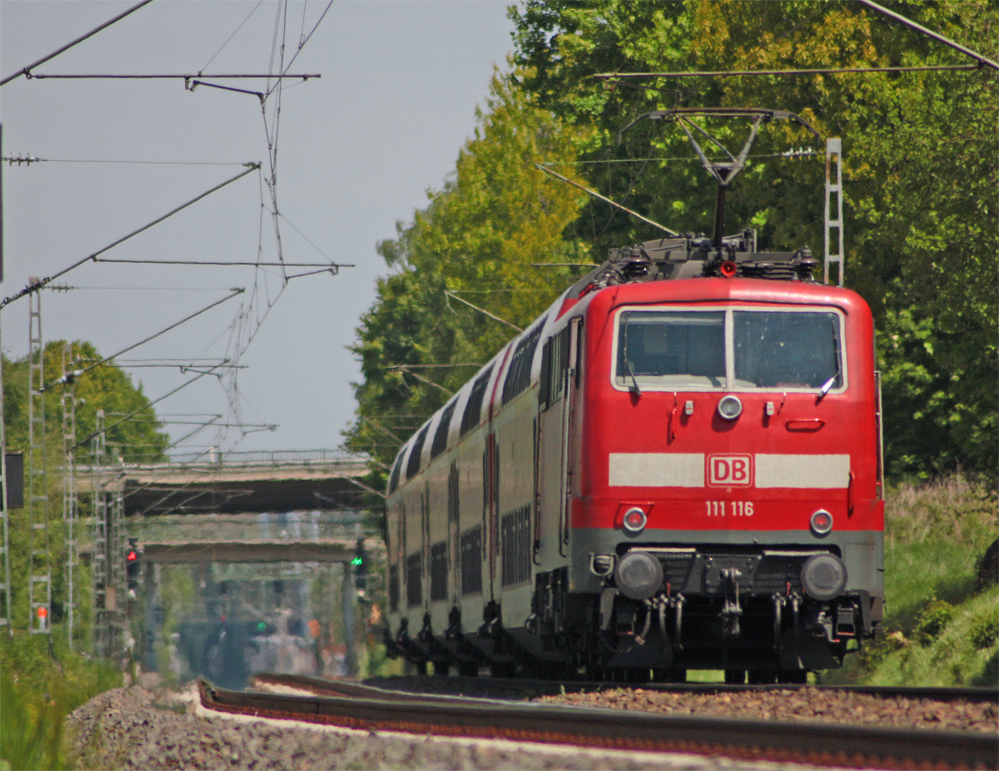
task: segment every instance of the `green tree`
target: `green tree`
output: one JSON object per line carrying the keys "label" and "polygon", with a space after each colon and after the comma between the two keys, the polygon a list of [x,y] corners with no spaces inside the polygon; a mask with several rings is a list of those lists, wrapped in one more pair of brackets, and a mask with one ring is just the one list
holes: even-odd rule
{"label": "green tree", "polygon": [[[740,76],[605,83],[591,76],[603,72],[655,72],[952,65],[970,61],[952,50],[850,2],[755,2],[694,0],[665,4],[604,0],[530,0],[510,13],[516,25],[516,62],[526,69],[521,82],[534,99],[572,127],[591,127],[593,140],[583,155],[589,179],[604,193],[679,231],[709,230],[715,187],[698,166],[683,134],[669,123],[643,122],[616,143],[618,130],[642,113],[674,106],[758,106],[785,109],[801,115],[823,136],[843,137],[847,283],[865,296],[877,315],[880,365],[884,373],[886,459],[891,475],[929,477],[960,466],[995,482],[997,471],[997,344],[999,309],[996,292],[999,246],[995,197],[999,181],[999,92],[995,70],[788,76]],[[816,143],[796,124],[765,125],[748,167],[729,193],[727,233],[751,224],[760,230],[763,245],[787,248],[822,244],[822,153],[805,160],[780,156],[787,149]],[[989,0],[946,0],[936,3],[898,2],[893,9],[995,60],[999,51],[999,6]],[[568,231],[596,248],[647,239],[655,234],[594,201]],[[746,129],[706,122],[728,145],[740,145]]]}
{"label": "green tree", "polygon": [[[47,472],[47,512],[52,571],[53,621],[60,622],[67,597],[63,566],[66,552],[64,525],[62,517],[65,460],[63,432],[64,396],[74,392],[76,399],[76,447],[72,449],[75,463],[88,466],[92,460],[91,440],[97,429],[97,411],[104,410],[107,448],[127,462],[160,460],[169,445],[169,439],[144,393],[141,385],[135,386],[127,374],[112,363],[87,368],[103,359],[91,342],[74,341],[66,365],[67,371],[86,370],[72,385],[58,384],[63,375],[65,341],[51,341],[44,347],[43,358],[45,426],[44,465]],[[8,452],[21,452],[28,456],[28,357],[12,360],[3,357],[4,425]],[[9,551],[12,583],[12,610],[15,626],[26,627],[28,610],[27,591],[31,537],[31,513],[27,507],[10,511]],[[82,570],[76,582],[81,592],[77,600],[81,615],[87,617],[89,585]],[[88,516],[88,499],[80,495],[81,517]],[[85,540],[84,526],[80,523],[77,540]],[[41,458],[35,462],[41,468]]]}
{"label": "green tree", "polygon": [[360,357],[365,381],[355,385],[359,418],[347,435],[351,448],[367,451],[387,466],[403,441],[515,333],[514,327],[526,327],[564,288],[574,268],[535,268],[531,263],[586,262],[591,259],[584,243],[563,239],[563,230],[578,217],[584,199],[578,190],[548,177],[535,164],[572,160],[589,133],[561,125],[550,113],[537,107],[517,82],[520,72],[509,76],[494,75],[485,111],[479,111],[476,133],[461,150],[454,173],[440,190],[427,192],[431,203],[409,223],[397,225],[397,239],[381,242],[378,249],[393,273],[378,282],[376,302],[358,326],[358,342],[350,349]]}

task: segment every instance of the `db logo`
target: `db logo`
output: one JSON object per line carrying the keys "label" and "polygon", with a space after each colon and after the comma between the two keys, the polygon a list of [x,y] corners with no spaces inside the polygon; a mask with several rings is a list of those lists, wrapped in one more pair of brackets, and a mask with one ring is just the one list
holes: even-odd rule
{"label": "db logo", "polygon": [[753,478],[753,455],[711,455],[707,456],[708,472],[708,485],[713,486],[751,486]]}

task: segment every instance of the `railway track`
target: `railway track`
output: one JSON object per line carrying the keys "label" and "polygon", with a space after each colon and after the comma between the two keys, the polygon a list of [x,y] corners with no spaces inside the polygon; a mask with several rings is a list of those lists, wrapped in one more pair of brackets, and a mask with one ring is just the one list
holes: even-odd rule
{"label": "railway track", "polygon": [[235,714],[311,722],[363,730],[537,742],[612,749],[690,753],[728,757],[752,761],[793,762],[842,767],[900,769],[920,768],[999,769],[999,735],[967,732],[910,730],[818,723],[794,723],[710,717],[664,715],[632,711],[563,706],[388,691],[355,683],[291,676],[267,675],[256,678],[259,684],[297,690],[297,694],[223,690],[199,680],[201,703],[205,708]]}

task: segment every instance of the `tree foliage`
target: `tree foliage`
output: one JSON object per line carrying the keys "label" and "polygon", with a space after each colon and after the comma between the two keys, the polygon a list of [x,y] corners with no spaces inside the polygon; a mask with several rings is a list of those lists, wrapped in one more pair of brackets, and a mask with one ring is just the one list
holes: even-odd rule
{"label": "tree foliage", "polygon": [[[596,73],[761,70],[953,65],[970,63],[963,55],[852,3],[699,1],[663,4],[608,1],[530,0],[512,16],[516,24],[517,61],[535,74],[523,84],[536,98],[570,123],[594,126],[601,141],[587,158],[619,161],[623,151],[613,143],[617,131],[640,113],[676,106],[762,106],[789,110],[804,117],[821,135],[843,137],[846,279],[873,306],[879,328],[879,361],[884,374],[885,430],[889,474],[931,477],[958,465],[996,479],[997,435],[997,219],[999,90],[996,71],[838,74],[649,80],[640,88],[605,85],[591,76]],[[779,157],[780,151],[815,142],[793,124],[770,124],[761,134],[748,169],[735,183],[730,199],[727,233],[751,224],[759,228],[764,244],[782,248],[822,245],[822,154],[805,161]],[[678,230],[703,231],[709,226],[713,187],[697,165],[671,159],[683,155],[686,138],[675,128],[649,124],[625,137],[624,154],[636,159],[644,146],[656,160],[634,172],[622,164],[605,163],[589,179],[605,193],[637,202],[639,210]],[[898,2],[892,9],[994,60],[999,50],[999,7],[989,0],[944,0],[934,3]],[[618,225],[595,233],[589,220],[582,222],[592,236],[637,241],[650,236],[618,216]],[[732,127],[711,128],[737,145],[742,141]],[[609,222],[609,216],[592,204],[591,221]]]}
{"label": "tree foliage", "polygon": [[439,190],[428,191],[429,204],[409,223],[397,225],[397,238],[379,243],[378,249],[393,273],[378,282],[378,297],[372,309],[362,317],[354,352],[360,357],[365,381],[355,385],[359,418],[347,437],[352,448],[366,451],[388,465],[402,442],[506,342],[558,296],[573,268],[534,268],[531,263],[584,262],[590,259],[584,243],[563,239],[562,232],[577,217],[584,198],[578,190],[548,177],[534,165],[573,158],[586,133],[561,126],[550,113],[537,108],[528,94],[516,85],[516,73],[510,77],[494,75],[486,110],[477,112],[479,127],[460,152],[454,173]]}
{"label": "tree foliage", "polygon": [[[43,350],[45,430],[43,458],[46,471],[47,518],[52,571],[53,621],[60,622],[67,599],[64,570],[66,543],[63,509],[65,454],[63,396],[75,393],[76,445],[72,450],[75,463],[88,466],[92,460],[92,438],[97,430],[97,412],[104,410],[107,450],[114,455],[104,462],[120,458],[127,462],[160,460],[170,441],[140,385],[134,385],[128,375],[114,364],[103,364],[88,370],[69,386],[56,383],[66,371],[83,369],[103,359],[90,342],[74,341],[64,367],[64,341],[50,341]],[[11,361],[3,356],[4,423],[7,451],[25,453],[25,476],[28,472],[29,411],[28,396],[29,361],[27,357]],[[27,591],[32,515],[38,521],[43,515],[42,510],[30,511],[28,507],[10,510],[9,549],[12,588],[11,599],[15,626],[27,627],[28,605]],[[82,600],[90,591],[82,570],[76,582],[81,594],[76,599],[80,614],[87,616],[90,604]],[[79,497],[81,519],[89,516],[89,496]],[[88,534],[83,524],[78,524],[77,541],[85,542]],[[42,459],[36,456],[37,469],[42,467]]]}
{"label": "tree foliage", "polygon": [[[752,106],[789,110],[821,135],[843,139],[846,280],[875,310],[884,396],[886,460],[890,476],[928,478],[959,467],[996,482],[999,439],[997,413],[999,228],[997,223],[999,88],[995,70],[812,74],[605,81],[592,76],[601,73],[830,69],[969,64],[967,56],[847,0],[760,2],[717,0],[639,3],[628,0],[527,0],[511,10],[515,47],[510,74],[497,77],[478,134],[463,149],[453,176],[393,241],[378,246],[394,273],[379,284],[379,297],[357,332],[365,381],[357,386],[359,421],[350,434],[356,448],[378,448],[385,459],[448,394],[415,378],[417,374],[454,391],[472,372],[467,368],[400,371],[391,365],[482,363],[510,336],[509,328],[448,299],[443,290],[470,292],[461,296],[522,327],[568,282],[568,273],[539,275],[524,266],[533,261],[600,261],[606,249],[656,237],[659,232],[596,199],[581,199],[573,189],[547,181],[531,168],[536,159],[679,232],[710,232],[716,191],[681,129],[670,120],[644,120],[621,132],[640,115],[674,107]],[[725,232],[756,227],[762,248],[823,250],[824,142],[793,120],[764,123],[745,169],[728,193]],[[999,8],[993,0],[894,3],[893,10],[990,58],[999,58]],[[702,119],[702,125],[737,153],[749,131],[748,121]],[[471,295],[502,287],[518,288],[518,292]],[[376,418],[397,422],[376,428]]]}
{"label": "tree foliage", "polygon": [[[81,463],[89,462],[90,441],[97,429],[97,412],[103,410],[106,442],[126,462],[153,461],[161,458],[170,442],[140,384],[136,386],[125,372],[112,363],[91,367],[103,359],[91,342],[73,341],[65,367],[68,372],[80,369],[87,370],[68,386],[56,383],[63,377],[65,341],[51,341],[44,346],[43,358],[45,391],[46,445],[61,455],[63,426],[63,395],[74,394],[76,399],[75,415],[77,443],[76,456]],[[25,451],[28,440],[28,357],[12,361],[4,357],[4,418],[8,451]]]}

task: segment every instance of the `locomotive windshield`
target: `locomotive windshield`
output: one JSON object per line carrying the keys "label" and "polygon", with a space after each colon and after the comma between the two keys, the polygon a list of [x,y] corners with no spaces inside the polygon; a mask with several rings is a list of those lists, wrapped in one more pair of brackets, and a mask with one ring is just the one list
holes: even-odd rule
{"label": "locomotive windshield", "polygon": [[830,311],[729,310],[679,311],[675,310],[625,310],[619,313],[615,375],[615,384],[625,389],[633,385],[645,390],[706,389],[800,389],[804,390],[840,388],[843,384],[840,315]]}
{"label": "locomotive windshield", "polygon": [[821,388],[832,379],[832,387],[840,387],[842,378],[839,366],[839,318],[835,313],[801,312],[751,312],[735,311],[734,315],[735,387],[781,388]]}
{"label": "locomotive windshield", "polygon": [[618,351],[618,378],[654,379],[657,385],[681,388],[702,386],[721,387],[725,385],[724,312],[666,312],[626,311],[621,314]]}

